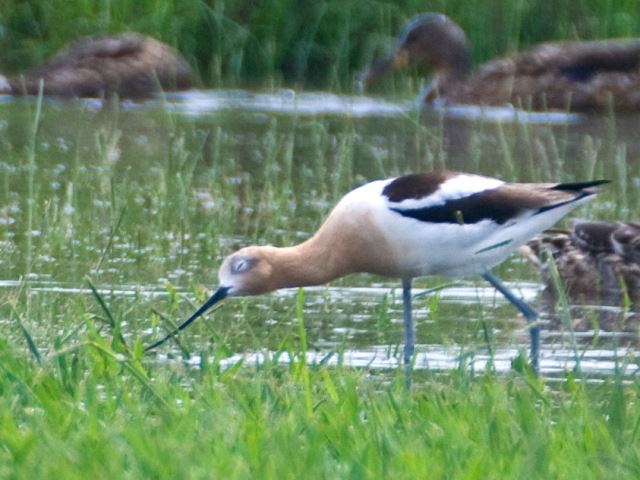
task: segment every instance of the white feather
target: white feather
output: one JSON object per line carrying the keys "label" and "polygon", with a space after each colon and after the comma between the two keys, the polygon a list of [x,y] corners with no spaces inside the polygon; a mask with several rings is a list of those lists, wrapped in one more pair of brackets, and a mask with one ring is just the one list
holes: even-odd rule
{"label": "white feather", "polygon": [[[570,211],[594,197],[587,197],[534,215],[532,210],[503,224],[487,219],[471,224],[425,222],[399,214],[390,209],[395,207],[382,192],[392,179],[371,182],[356,189],[345,196],[338,207],[349,210],[348,215],[361,215],[370,219],[373,228],[380,232],[387,242],[390,251],[395,252],[399,272],[406,278],[431,275],[458,277],[480,275],[504,260],[534,235],[550,227]],[[437,193],[438,197],[451,199],[456,195],[475,193],[498,186],[504,182],[471,175],[462,175],[444,183]],[[445,201],[439,200],[430,205],[441,205]]]}

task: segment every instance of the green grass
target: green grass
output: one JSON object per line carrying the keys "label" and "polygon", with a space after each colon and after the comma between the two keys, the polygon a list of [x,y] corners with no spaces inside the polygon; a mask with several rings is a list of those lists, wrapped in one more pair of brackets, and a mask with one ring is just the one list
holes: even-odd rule
{"label": "green grass", "polygon": [[513,0],[438,0],[426,5],[422,0],[406,0],[395,2],[340,0],[309,2],[298,0],[266,0],[259,2],[244,0],[189,0],[155,1],[105,0],[101,2],[52,0],[25,1],[3,0],[0,4],[0,48],[3,52],[0,67],[9,73],[18,72],[37,64],[79,36],[134,31],[149,34],[177,47],[187,58],[205,86],[257,86],[264,87],[285,85],[350,91],[355,73],[393,43],[392,39],[410,17],[427,9],[448,14],[464,28],[472,44],[472,57],[476,63],[545,40],[572,39],[589,39],[637,35],[640,25],[636,0],[563,0],[554,2]]}
{"label": "green grass", "polygon": [[297,357],[288,367],[278,366],[275,359],[258,366],[247,365],[223,369],[204,363],[196,370],[163,364],[140,364],[139,349],[131,355],[115,350],[95,331],[49,355],[41,366],[4,341],[0,342],[0,476],[7,478],[211,478],[438,478],[636,478],[640,472],[640,446],[638,437],[640,388],[615,376],[593,386],[578,382],[570,375],[551,389],[535,378],[514,373],[499,378],[492,374],[471,375],[462,371],[427,376],[409,393],[404,390],[399,373],[387,384],[375,376],[347,368],[307,365]]}

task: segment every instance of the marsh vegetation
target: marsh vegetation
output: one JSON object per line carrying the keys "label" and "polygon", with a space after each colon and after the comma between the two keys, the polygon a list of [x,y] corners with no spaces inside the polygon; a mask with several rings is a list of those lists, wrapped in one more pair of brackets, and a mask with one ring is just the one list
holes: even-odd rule
{"label": "marsh vegetation", "polygon": [[[78,17],[81,32],[137,30],[176,45],[197,68],[204,86],[261,86],[262,94],[237,91],[191,92],[145,103],[4,99],[0,104],[0,422],[0,477],[139,477],[320,478],[597,477],[637,478],[640,467],[636,334],[602,333],[597,328],[597,308],[573,311],[595,327],[584,334],[573,333],[567,310],[560,308],[560,328],[543,335],[542,379],[532,375],[526,365],[527,331],[516,311],[480,280],[469,279],[415,300],[418,350],[414,390],[404,391],[401,368],[401,302],[398,282],[369,275],[354,275],[321,287],[229,301],[151,357],[141,350],[187,316],[214,286],[220,260],[238,247],[254,243],[293,244],[309,236],[344,192],[369,180],[409,172],[444,168],[476,172],[514,181],[566,181],[608,177],[614,183],[577,214],[583,218],[638,220],[640,212],[640,146],[634,116],[539,117],[534,121],[501,121],[419,114],[409,104],[417,79],[391,79],[387,86],[400,101],[277,90],[278,86],[350,90],[352,75],[386,43],[405,19],[423,6],[416,3],[317,2],[300,17],[282,14],[299,8],[297,2],[264,2],[252,9],[247,2],[166,2],[154,11],[148,3],[105,2],[96,12],[93,6],[53,1],[9,3],[2,15],[8,67],[18,71],[61,47],[70,35],[69,16]],[[613,9],[613,2],[493,3],[493,10],[476,3],[450,1],[431,6],[456,18],[474,41],[474,58],[479,61],[521,44],[550,38],[622,35],[637,31],[634,2]],[[517,255],[499,268],[500,275],[535,305],[540,284],[536,271]],[[447,281],[432,277],[415,283],[419,290],[437,288]],[[27,47],[39,34],[44,43]]]}

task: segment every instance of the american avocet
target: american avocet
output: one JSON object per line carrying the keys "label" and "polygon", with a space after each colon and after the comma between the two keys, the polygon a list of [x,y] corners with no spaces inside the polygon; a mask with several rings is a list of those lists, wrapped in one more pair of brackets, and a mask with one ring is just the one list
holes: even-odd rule
{"label": "american avocet", "polygon": [[43,64],[30,70],[18,77],[7,79],[0,74],[0,92],[16,95],[27,94],[38,94],[40,81],[43,80],[43,94],[67,97],[100,97],[118,93],[119,97],[130,98],[147,97],[161,89],[165,91],[182,90],[191,87],[191,74],[189,65],[180,53],[167,45],[153,38],[134,33],[125,33],[116,36],[100,37],[87,37],[79,40]]}
{"label": "american avocet", "polygon": [[555,265],[565,293],[572,303],[594,303],[611,306],[621,306],[626,293],[637,309],[640,299],[640,224],[634,223],[591,221],[576,221],[569,232],[557,232],[529,241],[523,248],[525,253],[541,271],[546,285],[545,292],[555,304],[556,291],[545,253],[549,253]]}
{"label": "american avocet", "polygon": [[[219,271],[219,288],[204,305],[175,331],[146,349],[153,349],[188,325],[213,305],[228,296],[258,295],[282,288],[318,285],[351,273],[365,272],[402,279],[405,335],[404,361],[408,380],[414,345],[411,305],[411,282],[414,277],[437,275],[457,277],[480,275],[498,290],[522,312],[529,323],[537,318],[536,312],[515,295],[490,272],[490,268],[501,262],[535,234],[551,226],[571,210],[588,200],[597,191],[592,188],[606,181],[563,184],[506,183],[498,179],[465,173],[436,172],[424,174],[414,174],[368,183],[350,192],[339,202],[319,229],[310,239],[294,247],[252,246],[241,249],[224,260]],[[538,369],[538,329],[534,325],[531,329],[531,359],[533,368]]]}
{"label": "american avocet", "polygon": [[640,110],[640,97],[637,93],[640,81],[640,41],[619,39],[602,41],[542,43],[525,52],[496,59],[471,73],[466,35],[461,28],[445,15],[430,13],[414,17],[403,29],[394,52],[388,57],[376,63],[360,75],[360,86],[365,87],[390,71],[410,65],[433,69],[435,73],[424,95],[424,101],[430,102],[439,98],[448,104],[463,105],[487,105],[500,106],[510,103],[516,107],[540,111],[555,110],[589,111],[604,110],[612,106],[619,110]]}

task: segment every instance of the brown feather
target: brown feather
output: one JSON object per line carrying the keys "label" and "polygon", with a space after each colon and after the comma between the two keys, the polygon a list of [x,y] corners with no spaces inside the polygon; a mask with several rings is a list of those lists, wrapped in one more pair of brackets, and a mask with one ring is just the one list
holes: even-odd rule
{"label": "brown feather", "polygon": [[178,52],[153,38],[133,33],[127,33],[116,36],[100,38],[83,38],[52,58],[44,64],[33,69],[18,77],[9,80],[11,94],[38,94],[40,80],[44,80],[44,94],[67,97],[100,97],[113,94],[129,98],[146,97],[161,89],[166,91],[186,89],[191,86],[191,77],[189,65]]}
{"label": "brown feather", "polygon": [[[621,305],[624,295],[627,295],[637,309],[640,305],[640,265],[633,249],[628,247],[640,244],[640,230],[632,224],[607,222],[579,222],[573,225],[572,232],[555,234],[551,236],[537,238],[527,243],[528,255],[540,269],[549,295],[555,296],[553,282],[547,265],[545,252],[549,253],[555,264],[566,294],[572,303],[595,303],[605,305]],[[615,238],[623,237],[625,252],[632,251],[628,254],[617,252],[615,246]],[[609,230],[608,242],[604,242],[601,237]]]}
{"label": "brown feather", "polygon": [[540,44],[527,51],[502,57],[480,67],[475,73],[469,74],[466,39],[459,26],[442,14],[426,14],[413,19],[404,29],[395,52],[386,60],[365,71],[360,78],[364,85],[370,84],[388,71],[407,64],[428,67],[434,70],[432,86],[424,101],[432,101],[439,98],[450,104],[497,105],[511,104],[520,108],[539,110],[597,111],[613,107],[618,110],[634,111],[640,109],[640,40],[616,40],[581,42],[557,42]]}

